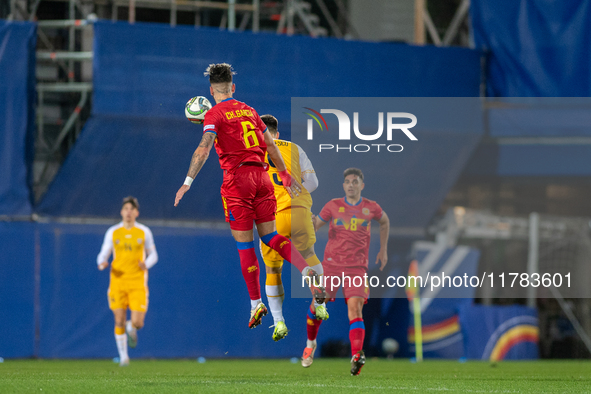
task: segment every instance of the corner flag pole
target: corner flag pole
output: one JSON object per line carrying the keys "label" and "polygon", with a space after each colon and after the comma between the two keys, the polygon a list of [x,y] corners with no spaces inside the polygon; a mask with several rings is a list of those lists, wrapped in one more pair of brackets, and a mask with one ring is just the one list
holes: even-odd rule
{"label": "corner flag pole", "polygon": [[417,288],[416,278],[414,281],[414,285],[411,284],[410,276],[418,277],[419,273],[417,260],[413,260],[410,265],[409,270],[409,276],[406,289],[408,301],[412,301],[412,308],[414,319],[415,349],[416,361],[420,363],[423,359],[422,336],[421,310],[420,295],[420,288]]}
{"label": "corner flag pole", "polygon": [[421,309],[420,296],[416,295],[413,299],[413,312],[414,316],[415,338],[415,349],[417,363],[423,360],[422,337]]}

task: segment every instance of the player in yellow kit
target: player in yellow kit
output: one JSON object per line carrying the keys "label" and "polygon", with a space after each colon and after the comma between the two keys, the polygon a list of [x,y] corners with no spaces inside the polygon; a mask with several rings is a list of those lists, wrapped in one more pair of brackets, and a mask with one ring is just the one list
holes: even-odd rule
{"label": "player in yellow kit", "polygon": [[[130,363],[126,346],[135,347],[137,343],[137,330],[142,328],[148,307],[148,271],[158,260],[157,254],[151,230],[146,226],[136,222],[139,212],[139,205],[136,198],[129,196],[124,199],[121,211],[122,222],[109,228],[106,232],[101,250],[97,258],[98,269],[103,270],[108,267],[110,254],[113,252],[113,259],[111,266],[110,282],[108,293],[109,307],[113,311],[115,322],[115,337],[120,359],[120,366],[126,366]],[[131,312],[131,320],[126,322],[128,307]]]}
{"label": "player in yellow kit", "polygon": [[[277,201],[276,220],[277,233],[289,238],[307,262],[319,275],[324,275],[321,263],[314,251],[314,244],[316,240],[311,211],[312,201],[310,193],[318,187],[318,180],[312,164],[303,150],[297,144],[279,139],[278,120],[270,114],[261,116],[282,156],[288,171],[293,177],[302,181],[302,190],[300,194],[292,199],[284,188],[274,164],[267,155],[264,160],[269,164],[268,173],[274,186],[274,193]],[[288,331],[283,317],[282,308],[284,296],[284,290],[281,278],[283,259],[277,252],[261,242],[261,252],[266,268],[266,291],[269,307],[274,319],[274,327],[273,340],[277,341],[285,337]],[[316,317],[322,321],[329,318],[324,304],[319,304],[315,302]]]}

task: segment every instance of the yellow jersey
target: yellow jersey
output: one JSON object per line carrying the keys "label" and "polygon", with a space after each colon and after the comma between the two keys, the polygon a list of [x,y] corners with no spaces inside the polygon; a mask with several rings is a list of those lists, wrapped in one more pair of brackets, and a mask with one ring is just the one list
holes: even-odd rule
{"label": "yellow jersey", "polygon": [[305,188],[305,179],[307,174],[314,174],[315,180],[315,172],[310,161],[304,151],[297,144],[287,141],[276,139],[274,141],[280,152],[287,168],[288,172],[304,186],[299,196],[292,199],[284,188],[275,165],[266,153],[265,160],[269,165],[268,173],[274,186],[274,192],[277,202],[277,212],[293,207],[301,207],[311,209],[312,205],[312,198],[309,191]]}
{"label": "yellow jersey", "polygon": [[139,266],[139,262],[144,262],[147,268],[151,268],[156,263],[158,258],[152,234],[148,227],[136,222],[132,228],[126,229],[122,222],[109,228],[106,233],[101,250],[97,258],[97,264],[107,261],[113,251],[113,260],[111,264],[111,276],[114,278],[129,279],[129,280],[138,279],[144,280],[145,273]]}

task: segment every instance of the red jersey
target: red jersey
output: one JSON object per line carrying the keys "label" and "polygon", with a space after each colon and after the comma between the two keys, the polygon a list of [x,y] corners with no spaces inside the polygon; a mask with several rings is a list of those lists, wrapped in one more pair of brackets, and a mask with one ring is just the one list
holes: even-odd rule
{"label": "red jersey", "polygon": [[379,220],[382,216],[382,208],[374,201],[362,197],[356,205],[352,205],[347,202],[345,197],[331,200],[325,205],[318,216],[325,222],[330,222],[328,243],[325,249],[323,265],[339,269],[353,267],[363,267],[367,270],[371,231],[371,219]]}
{"label": "red jersey", "polygon": [[251,107],[230,97],[213,107],[205,114],[203,132],[212,132],[216,134],[215,147],[219,157],[220,167],[225,170],[232,170],[238,167],[243,162],[260,162],[265,163],[265,155],[267,148],[263,135],[267,128],[255,110]]}

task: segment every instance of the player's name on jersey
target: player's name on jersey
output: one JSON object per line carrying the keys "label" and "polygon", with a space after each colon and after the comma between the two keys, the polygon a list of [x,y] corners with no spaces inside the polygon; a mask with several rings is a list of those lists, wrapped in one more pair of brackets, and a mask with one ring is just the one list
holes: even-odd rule
{"label": "player's name on jersey", "polygon": [[253,115],[251,110],[245,109],[237,109],[239,110],[228,111],[230,112],[225,112],[225,115],[228,120],[241,117],[252,117]]}

